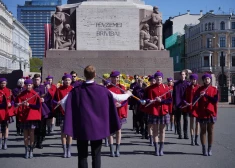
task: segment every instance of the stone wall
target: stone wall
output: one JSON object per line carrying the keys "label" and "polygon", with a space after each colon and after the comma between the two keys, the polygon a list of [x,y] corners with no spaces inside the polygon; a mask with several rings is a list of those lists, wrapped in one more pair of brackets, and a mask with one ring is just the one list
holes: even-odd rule
{"label": "stone wall", "polygon": [[132,75],[136,74],[143,75],[149,75],[153,74],[158,70],[162,71],[164,75],[164,80],[165,82],[167,77],[173,77],[173,59],[169,57],[169,51],[135,51],[131,50],[125,51],[64,51],[48,50],[47,53],[47,57],[43,59],[43,80],[49,74],[54,76],[55,82],[59,81],[65,72],[69,73],[73,70],[77,72],[79,77],[83,77],[83,69],[78,66],[94,65],[96,67],[98,76],[104,73],[109,73],[114,70],[118,70],[122,73]]}

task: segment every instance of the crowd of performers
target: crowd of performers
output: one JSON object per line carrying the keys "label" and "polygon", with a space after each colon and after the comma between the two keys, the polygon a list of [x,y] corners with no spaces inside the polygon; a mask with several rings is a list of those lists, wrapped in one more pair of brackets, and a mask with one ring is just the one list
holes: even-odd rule
{"label": "crowd of performers", "polygon": [[[65,74],[62,78],[63,84],[59,87],[53,84],[53,77],[49,75],[44,83],[42,83],[40,74],[34,74],[33,79],[27,78],[22,78],[18,80],[17,87],[11,91],[7,86],[7,80],[4,78],[0,78],[0,149],[7,150],[8,131],[8,125],[15,121],[13,118],[15,115],[17,135],[23,135],[25,148],[24,158],[33,158],[33,149],[36,148],[42,149],[46,134],[50,135],[53,130],[55,117],[55,125],[61,128],[61,140],[63,151],[63,157],[67,158],[71,157],[71,149],[72,139],[77,140],[78,158],[78,167],[87,167],[88,147],[88,142],[90,140],[92,160],[92,167],[101,167],[101,152],[102,140],[105,139],[105,146],[110,146],[110,157],[120,157],[121,133],[121,126],[127,122],[128,108],[133,111],[133,128],[136,132],[141,134],[143,139],[149,139],[150,145],[154,147],[154,155],[159,156],[164,156],[164,151],[165,131],[175,131],[179,139],[189,139],[188,132],[188,119],[190,116],[190,125],[191,145],[199,146],[198,138],[200,133],[200,137],[202,148],[202,155],[207,156],[212,156],[213,130],[214,124],[217,118],[217,112],[218,90],[211,84],[212,76],[206,73],[202,77],[203,85],[199,87],[197,74],[191,74],[187,80],[187,71],[180,71],[181,78],[177,81],[167,77],[167,83],[163,83],[163,73],[159,71],[149,76],[149,86],[137,75],[134,76],[134,81],[128,90],[119,83],[120,77],[120,71],[112,71],[108,80],[103,79],[102,85],[95,82],[94,79],[96,76],[95,67],[91,66],[84,67],[84,75],[86,79],[83,81],[76,81],[77,75],[73,70],[70,74]],[[181,116],[183,116],[183,132],[181,128]],[[208,146],[206,149],[206,139],[208,139]],[[114,134],[116,139],[114,147]]]}

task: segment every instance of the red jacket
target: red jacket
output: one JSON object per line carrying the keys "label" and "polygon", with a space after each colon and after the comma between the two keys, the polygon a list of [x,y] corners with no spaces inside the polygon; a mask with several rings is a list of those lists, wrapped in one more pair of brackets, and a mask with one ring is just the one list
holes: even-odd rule
{"label": "red jacket", "polygon": [[193,98],[197,90],[200,86],[201,85],[196,84],[198,85],[191,85],[186,88],[185,95],[185,99],[184,99],[187,103],[191,103],[191,105],[186,107],[181,111],[185,112],[188,112],[192,114],[193,114],[193,108],[192,104],[193,102]]}
{"label": "red jacket", "polygon": [[193,113],[194,116],[200,119],[204,119],[212,117],[217,117],[217,108],[218,96],[218,92],[217,88],[213,86],[209,86],[207,90],[205,89],[208,87],[204,86],[200,86],[202,87],[199,87],[195,94],[194,99],[197,99],[200,95],[200,93],[206,90],[206,92],[204,96],[200,98],[196,105],[194,106]]}
{"label": "red jacket", "polygon": [[[57,102],[63,99],[73,88],[73,86],[69,85],[71,86],[62,86],[57,89],[55,96],[55,98]],[[62,107],[61,106],[57,108],[64,116],[64,111]]]}
{"label": "red jacket", "polygon": [[5,108],[1,108],[0,111],[0,122],[6,120],[8,120],[8,110],[7,105],[6,98],[5,94],[1,91],[0,92],[0,104],[3,104],[5,101]]}
{"label": "red jacket", "polygon": [[[119,103],[123,104],[120,106],[122,107],[117,107],[118,115],[120,118],[120,119],[125,118],[127,118],[128,106],[128,105],[127,101],[124,101]],[[106,87],[108,88],[108,89],[113,92],[117,94],[123,94],[123,91],[122,91],[114,86],[110,85]],[[117,86],[123,89],[124,91],[125,89],[125,87],[120,84],[117,85]]]}
{"label": "red jacket", "polygon": [[[143,96],[147,99],[153,100],[157,97],[161,96],[162,102],[156,102],[147,107],[143,107],[143,105],[141,109],[142,111],[152,115],[159,116],[163,116],[169,113],[169,104],[165,104],[164,100],[171,98],[171,94],[170,93],[166,94],[164,93],[167,93],[169,90],[168,86],[167,86],[163,84],[157,85],[159,84],[155,84],[150,86],[145,90],[145,96]],[[161,95],[165,94],[164,96]]]}
{"label": "red jacket", "polygon": [[[21,105],[18,106],[18,109],[17,114],[19,118],[19,121],[24,122],[32,120],[41,120],[41,103],[40,98],[37,92],[36,93],[33,89],[29,91],[27,90],[23,91],[16,99],[16,103],[21,103],[27,100],[27,101],[29,104],[29,106]],[[30,106],[37,106],[39,107],[34,108]]]}
{"label": "red jacket", "polygon": [[7,102],[7,104],[10,103],[13,105],[10,107],[8,107],[8,113],[9,117],[15,116],[15,110],[14,106],[12,102],[14,102],[14,100],[12,92],[9,88],[5,87],[6,88],[1,88],[0,90],[5,94]]}
{"label": "red jacket", "polygon": [[57,90],[56,84],[55,86],[53,83],[48,91],[52,98],[53,99]]}

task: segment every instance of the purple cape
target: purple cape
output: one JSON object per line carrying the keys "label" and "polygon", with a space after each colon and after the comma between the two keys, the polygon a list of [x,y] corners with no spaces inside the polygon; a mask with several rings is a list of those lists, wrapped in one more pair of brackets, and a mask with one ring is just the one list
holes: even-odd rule
{"label": "purple cape", "polygon": [[117,109],[114,102],[112,94],[108,90],[108,89],[103,86],[99,85],[95,83],[87,83],[83,82],[80,86],[76,87],[69,93],[66,104],[65,113],[64,129],[64,133],[80,140],[99,140],[107,137],[111,134],[114,133],[121,128],[120,125],[120,121],[117,113]]}

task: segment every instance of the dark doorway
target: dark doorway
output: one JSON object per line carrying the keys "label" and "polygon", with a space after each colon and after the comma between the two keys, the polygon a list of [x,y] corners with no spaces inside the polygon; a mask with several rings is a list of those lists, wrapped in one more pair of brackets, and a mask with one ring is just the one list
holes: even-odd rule
{"label": "dark doorway", "polygon": [[222,81],[222,74],[220,74],[218,80],[220,88],[221,86],[222,88],[222,84],[225,86],[227,86],[227,79],[226,75],[223,75],[223,82]]}

